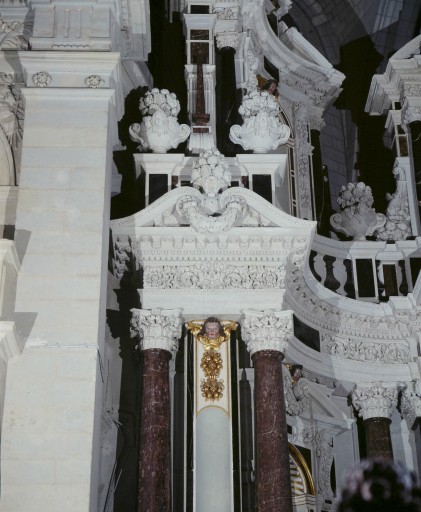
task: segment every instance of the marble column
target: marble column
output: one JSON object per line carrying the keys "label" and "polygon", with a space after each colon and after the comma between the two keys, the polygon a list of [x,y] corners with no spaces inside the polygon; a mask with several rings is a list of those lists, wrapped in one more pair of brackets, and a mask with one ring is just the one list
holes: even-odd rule
{"label": "marble column", "polygon": [[138,512],[169,512],[171,508],[170,460],[170,402],[169,379],[169,361],[178,348],[178,341],[181,335],[181,323],[180,316],[181,310],[170,310],[154,309],[150,310],[132,309],[131,331],[133,336],[139,336],[141,341],[139,347],[143,354],[143,370],[141,379],[142,403],[140,441],[139,474]]}
{"label": "marble column", "polygon": [[229,138],[229,131],[231,126],[239,121],[238,116],[237,94],[235,68],[235,55],[239,42],[238,32],[223,32],[216,34],[217,51],[215,56],[216,62],[216,103],[217,117],[216,121],[217,135],[217,145],[219,150],[226,156],[234,156],[238,151]]}
{"label": "marble column", "polygon": [[251,354],[255,370],[255,386],[254,390],[255,410],[256,468],[256,511],[261,512],[292,512],[291,482],[290,477],[287,427],[282,374],[282,363],[292,329],[292,311],[263,311],[247,310],[242,325],[242,338]]}
{"label": "marble column", "polygon": [[397,406],[397,388],[396,384],[390,384],[379,382],[374,382],[357,385],[352,392],[352,403],[363,419],[366,433],[367,455],[368,458],[380,457],[393,459],[392,445],[390,431],[391,416],[394,408]]}

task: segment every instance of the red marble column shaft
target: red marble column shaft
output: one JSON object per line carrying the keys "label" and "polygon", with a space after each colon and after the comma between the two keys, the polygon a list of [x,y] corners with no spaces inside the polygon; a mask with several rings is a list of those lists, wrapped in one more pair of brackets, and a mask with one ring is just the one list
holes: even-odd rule
{"label": "red marble column shaft", "polygon": [[263,350],[254,353],[252,357],[255,370],[255,419],[256,441],[256,511],[261,512],[292,512],[291,482],[290,475],[288,442],[285,403],[284,398],[282,371],[282,361],[284,357],[283,353],[271,350]]}
{"label": "red marble column shaft", "polygon": [[142,409],[140,439],[140,457],[139,480],[138,512],[169,512],[171,503],[170,476],[170,401],[169,378],[169,360],[171,355],[168,351],[160,349],[145,349],[143,353],[142,398]]}
{"label": "red marble column shaft", "polygon": [[384,417],[377,417],[373,418],[365,419],[364,423],[366,435],[366,440],[367,454],[368,458],[374,458],[379,457],[393,459],[392,445],[391,440],[390,427],[391,419]]}

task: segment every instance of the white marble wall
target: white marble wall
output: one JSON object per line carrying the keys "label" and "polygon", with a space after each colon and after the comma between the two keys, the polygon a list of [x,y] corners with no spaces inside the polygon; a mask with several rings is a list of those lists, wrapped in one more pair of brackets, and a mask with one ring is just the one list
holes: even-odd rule
{"label": "white marble wall", "polygon": [[[16,223],[16,245],[22,264],[18,280],[15,310],[16,324],[26,343],[22,356],[9,361],[6,388],[6,398],[3,422],[1,464],[2,490],[1,511],[44,512],[97,510],[99,475],[101,416],[103,387],[100,369],[100,360],[104,347],[106,278],[112,145],[110,140],[115,124],[112,101],[115,92],[110,89],[66,88],[64,83],[62,88],[28,88],[24,90],[26,107],[21,176]],[[88,76],[95,63],[93,57],[85,68]],[[118,65],[118,56],[109,60],[110,68]]]}

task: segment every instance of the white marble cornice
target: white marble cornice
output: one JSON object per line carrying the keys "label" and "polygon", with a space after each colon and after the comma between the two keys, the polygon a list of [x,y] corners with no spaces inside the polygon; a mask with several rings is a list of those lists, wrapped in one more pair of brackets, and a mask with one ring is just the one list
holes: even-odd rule
{"label": "white marble cornice", "polygon": [[145,309],[132,309],[131,330],[132,337],[140,337],[140,350],[155,349],[165,350],[173,354],[178,350],[178,341],[181,335],[182,326],[181,317],[181,309],[166,310],[159,308],[147,310]]}
{"label": "white marble cornice", "polygon": [[244,318],[241,324],[242,339],[246,343],[248,351],[252,354],[264,350],[273,350],[285,353],[292,335],[293,325],[293,311],[285,311],[269,310],[261,311],[249,309],[244,311]]}
{"label": "white marble cornice", "polygon": [[352,393],[352,403],[364,420],[372,418],[390,418],[394,409],[397,405],[398,387],[395,383],[375,382],[356,385]]}

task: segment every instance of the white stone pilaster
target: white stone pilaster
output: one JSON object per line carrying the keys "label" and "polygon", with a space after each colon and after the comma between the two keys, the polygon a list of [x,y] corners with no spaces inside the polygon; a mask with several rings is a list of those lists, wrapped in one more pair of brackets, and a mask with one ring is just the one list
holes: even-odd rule
{"label": "white stone pilaster", "polygon": [[397,405],[398,388],[395,382],[391,384],[382,382],[373,382],[356,385],[352,393],[352,403],[364,420],[372,418],[391,418],[393,410]]}
{"label": "white stone pilaster", "polygon": [[287,347],[292,335],[293,325],[293,312],[288,310],[284,311],[269,310],[263,311],[249,309],[244,311],[245,317],[241,324],[242,332],[242,340],[246,343],[248,351],[253,355],[256,352],[263,350],[273,350],[285,353]]}

